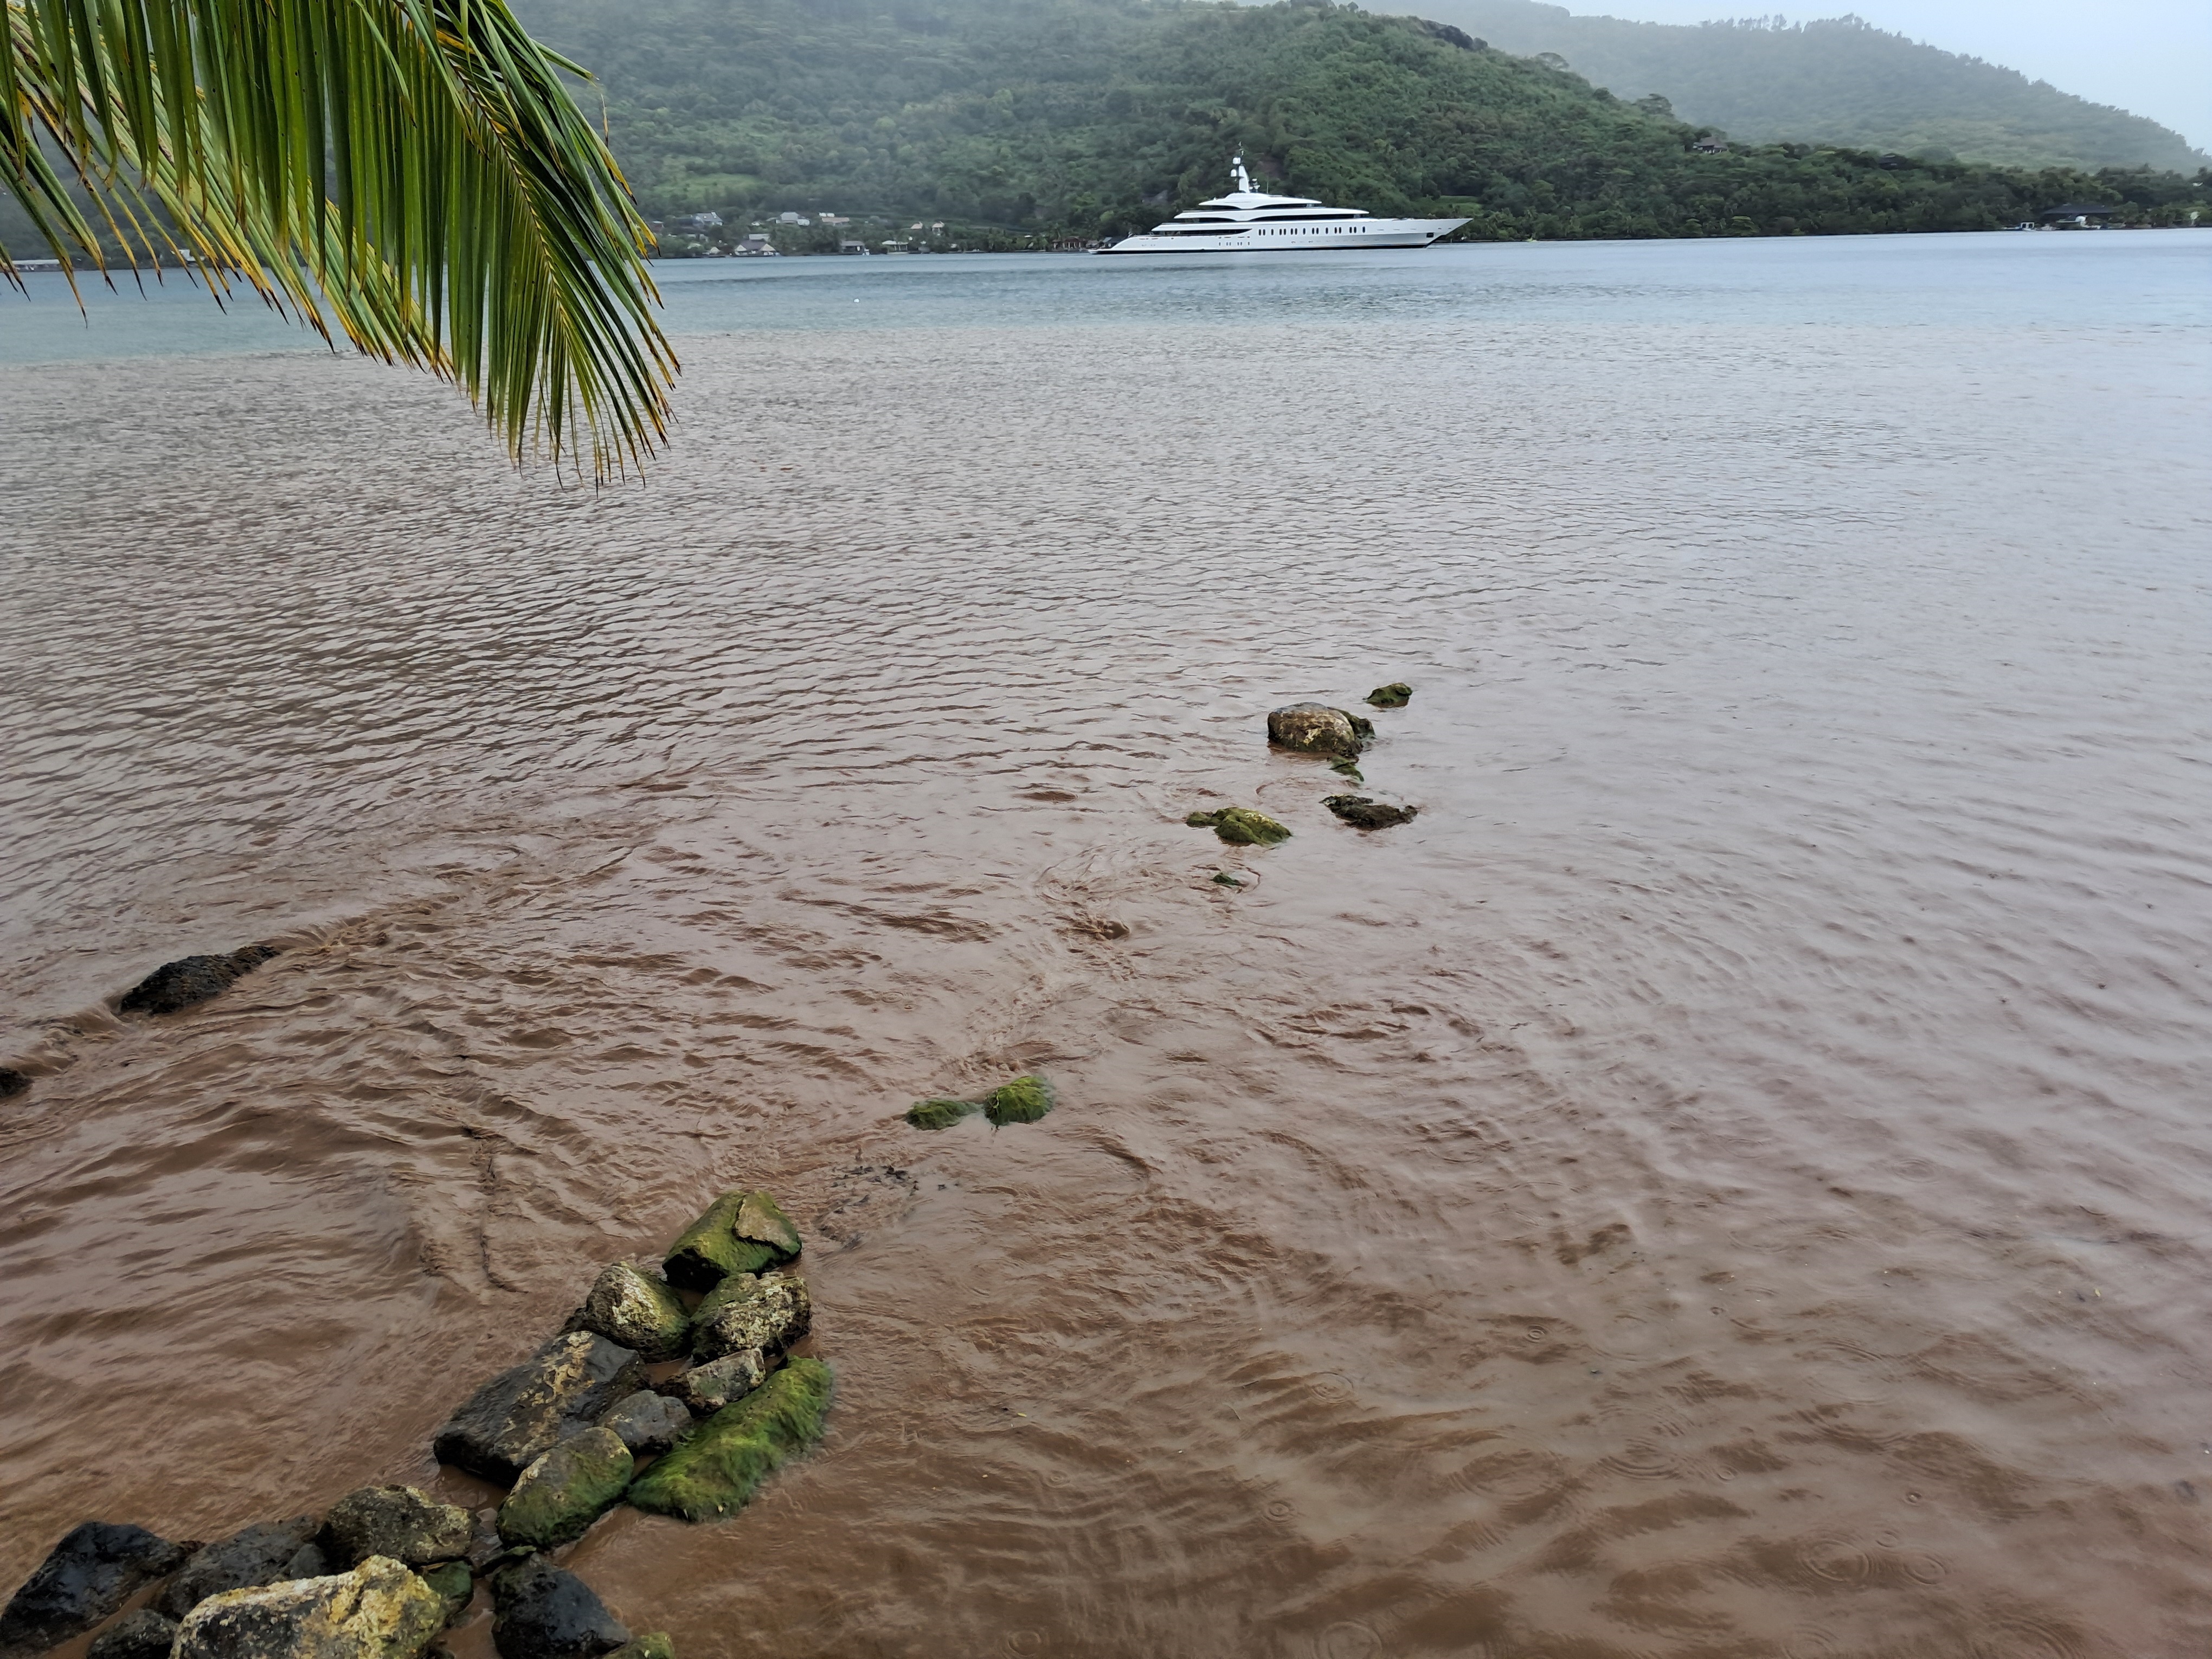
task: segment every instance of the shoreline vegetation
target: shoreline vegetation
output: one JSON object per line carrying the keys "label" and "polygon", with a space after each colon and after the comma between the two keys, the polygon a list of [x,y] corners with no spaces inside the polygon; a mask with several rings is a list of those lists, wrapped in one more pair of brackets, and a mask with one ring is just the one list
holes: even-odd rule
{"label": "shoreline vegetation", "polygon": [[1245,154],[1266,187],[1393,216],[1469,217],[1455,240],[1605,240],[1981,230],[2017,226],[2066,203],[2105,205],[2118,228],[2203,222],[2212,171],[2009,167],[1816,143],[1739,143],[1717,128],[1681,121],[1662,94],[1626,102],[1552,57],[1518,58],[1449,25],[1313,0],[1240,7],[1177,0],[938,0],[880,12],[866,0],[757,0],[714,13],[660,0],[611,11],[598,0],[525,0],[520,15],[541,38],[599,75],[611,145],[669,258],[731,251],[752,230],[781,253],[1073,248],[1144,229],[1224,189],[1229,155]]}

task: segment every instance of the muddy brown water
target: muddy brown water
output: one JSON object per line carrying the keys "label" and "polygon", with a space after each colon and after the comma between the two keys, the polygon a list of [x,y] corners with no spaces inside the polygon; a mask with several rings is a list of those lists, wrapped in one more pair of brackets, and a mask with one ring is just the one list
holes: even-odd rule
{"label": "muddy brown water", "polygon": [[[605,1260],[658,1248],[720,1186],[767,1184],[799,1218],[837,1402],[828,1441],[735,1521],[701,1528],[619,1511],[565,1556],[635,1629],[666,1628],[687,1659],[925,1655],[2160,1659],[2212,1646],[2212,1149],[2206,392],[2202,329],[1823,315],[1740,320],[1723,304],[1648,322],[1628,312],[1181,317],[1171,325],[760,329],[689,337],[683,441],[647,488],[592,496],[511,476],[439,389],[351,361],[245,354],[7,370],[0,873],[12,1058],[39,1074],[0,1114],[0,1581],[88,1514],[204,1538],[390,1479],[485,1503],[426,1450],[451,1405],[556,1326]],[[1363,836],[1320,806],[1339,779],[1263,744],[1267,708],[1413,683],[1364,764],[1371,792],[1422,806],[1410,826]],[[286,950],[218,1001],[170,1019],[117,1019],[106,1002],[161,960],[268,938]],[[909,1130],[904,1105],[1037,1067],[1064,1103],[1037,1126]],[[1228,848],[1182,817],[1255,804],[1296,830],[1279,848]]]}

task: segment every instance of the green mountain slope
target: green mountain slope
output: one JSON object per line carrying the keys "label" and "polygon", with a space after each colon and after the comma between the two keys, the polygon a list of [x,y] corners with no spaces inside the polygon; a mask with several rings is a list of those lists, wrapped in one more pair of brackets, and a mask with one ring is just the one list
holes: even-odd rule
{"label": "green mountain slope", "polygon": [[1220,190],[1232,151],[1295,191],[1387,212],[1469,212],[1480,237],[1633,236],[1979,228],[2016,221],[2060,199],[2124,196],[2148,216],[2179,212],[2192,198],[2185,180],[2148,175],[2099,182],[2076,174],[2020,175],[1790,146],[1699,155],[1692,129],[1528,59],[1480,46],[1449,28],[1310,0],[1261,7],[1119,0],[523,0],[525,21],[603,77],[613,145],[651,214],[714,209],[736,219],[781,209],[937,219],[1017,230],[1119,234]]}
{"label": "green mountain slope", "polygon": [[1685,119],[1723,128],[1734,137],[1757,143],[1795,139],[1908,153],[1936,149],[1968,160],[2022,167],[2151,167],[2192,171],[2208,161],[2183,136],[2146,118],[2082,100],[2012,70],[1878,30],[1853,15],[1788,26],[1765,17],[1690,26],[1638,22],[1602,15],[1578,15],[1540,0],[1425,0],[1426,13],[1519,55],[1555,52],[1587,79],[1630,100],[1660,93]]}

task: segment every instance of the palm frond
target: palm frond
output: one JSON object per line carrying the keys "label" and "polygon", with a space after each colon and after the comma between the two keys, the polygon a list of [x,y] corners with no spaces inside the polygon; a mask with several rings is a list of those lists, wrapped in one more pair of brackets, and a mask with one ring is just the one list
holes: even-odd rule
{"label": "palm frond", "polygon": [[[363,352],[439,374],[464,389],[518,459],[532,447],[601,480],[637,466],[664,439],[675,358],[651,311],[659,298],[641,259],[650,240],[610,153],[560,76],[576,69],[532,42],[502,0],[1,0],[7,32],[0,62],[0,178],[67,270],[78,252],[104,269],[103,234],[134,267],[190,262],[220,298],[240,281],[331,339],[334,327]],[[9,251],[0,246],[0,274],[22,285]]]}

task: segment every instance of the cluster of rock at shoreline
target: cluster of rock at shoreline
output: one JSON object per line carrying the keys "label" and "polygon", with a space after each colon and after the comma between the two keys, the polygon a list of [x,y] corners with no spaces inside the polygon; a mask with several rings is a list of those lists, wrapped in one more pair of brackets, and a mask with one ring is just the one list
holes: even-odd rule
{"label": "cluster of rock at shoreline", "polygon": [[[189,956],[161,965],[119,997],[114,1006],[118,1013],[168,1014],[179,1012],[219,994],[245,974],[280,953],[277,947],[257,943],[231,952]],[[27,1091],[33,1076],[16,1066],[0,1065],[0,1100]]]}
{"label": "cluster of rock at shoreline", "polygon": [[977,1097],[935,1097],[915,1102],[904,1115],[909,1125],[927,1129],[945,1129],[980,1111],[994,1127],[1037,1121],[1052,1110],[1056,1098],[1052,1086],[1042,1075],[1024,1074]]}
{"label": "cluster of rock at shoreline", "polygon": [[[726,1192],[671,1244],[658,1273],[626,1261],[606,1267],[565,1327],[525,1361],[485,1382],[435,1434],[437,1458],[511,1489],[489,1521],[407,1486],[365,1486],[339,1498],[323,1516],[257,1523],[216,1543],[173,1542],[140,1527],[88,1520],[66,1534],[0,1613],[0,1659],[27,1659],[112,1620],[91,1644],[88,1659],[420,1659],[485,1585],[492,1596],[494,1642],[502,1659],[675,1659],[666,1634],[631,1635],[583,1581],[546,1559],[619,1503],[691,1522],[720,1518],[743,1506],[772,1472],[819,1438],[832,1388],[827,1365],[788,1353],[811,1326],[806,1283],[789,1268],[802,1251],[798,1231],[767,1192]],[[149,1584],[153,1595],[123,1618],[114,1615]]]}
{"label": "cluster of rock at shoreline", "polygon": [[[1373,723],[1366,718],[1319,702],[1300,702],[1275,709],[1267,716],[1269,744],[1297,752],[1331,757],[1332,769],[1358,783],[1365,781],[1358,767],[1358,757],[1376,735]],[[1189,813],[1186,824],[1213,829],[1221,841],[1233,844],[1267,846],[1289,839],[1293,832],[1277,820],[1250,808],[1232,807]],[[1407,823],[1419,813],[1416,806],[1381,802],[1365,795],[1341,794],[1325,797],[1323,802],[1340,819],[1363,831]],[[1376,708],[1400,708],[1409,705],[1413,688],[1401,681],[1375,688],[1364,700]],[[1242,885],[1232,877],[1218,873],[1214,880],[1226,885]]]}

